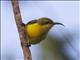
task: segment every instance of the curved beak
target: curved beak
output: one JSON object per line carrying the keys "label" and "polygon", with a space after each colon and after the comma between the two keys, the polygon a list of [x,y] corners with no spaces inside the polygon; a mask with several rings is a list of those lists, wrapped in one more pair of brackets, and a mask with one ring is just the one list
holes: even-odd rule
{"label": "curved beak", "polygon": [[56,22],[54,22],[53,25],[60,25],[64,26],[64,24]]}

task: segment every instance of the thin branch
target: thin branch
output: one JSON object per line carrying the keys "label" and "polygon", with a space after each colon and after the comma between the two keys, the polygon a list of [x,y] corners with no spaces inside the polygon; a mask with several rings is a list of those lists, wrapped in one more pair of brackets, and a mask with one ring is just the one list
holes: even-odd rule
{"label": "thin branch", "polygon": [[20,12],[18,0],[12,0],[12,5],[15,19],[18,30],[21,44],[23,51],[24,56],[24,60],[32,60],[31,55],[30,49],[27,47],[26,47],[28,44],[28,40],[25,35],[24,30],[24,26],[22,24],[22,20]]}

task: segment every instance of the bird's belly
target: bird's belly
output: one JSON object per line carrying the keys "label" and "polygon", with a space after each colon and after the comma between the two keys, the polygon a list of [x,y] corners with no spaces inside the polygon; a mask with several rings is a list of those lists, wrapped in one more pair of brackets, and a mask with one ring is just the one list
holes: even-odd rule
{"label": "bird's belly", "polygon": [[25,27],[25,31],[27,36],[28,36],[29,42],[31,44],[36,44],[40,42],[42,39],[43,41],[46,35],[44,35],[44,31],[45,32],[43,28],[43,27],[36,23],[37,24],[32,24]]}

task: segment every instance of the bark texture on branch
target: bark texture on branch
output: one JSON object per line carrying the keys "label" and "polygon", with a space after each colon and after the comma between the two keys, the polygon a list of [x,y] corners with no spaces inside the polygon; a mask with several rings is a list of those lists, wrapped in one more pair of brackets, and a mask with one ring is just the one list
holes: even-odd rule
{"label": "bark texture on branch", "polygon": [[18,0],[12,0],[11,3],[12,1],[12,5],[15,19],[18,30],[21,44],[23,51],[24,56],[24,60],[32,60],[31,55],[30,49],[27,47],[26,47],[28,44],[28,40],[25,35],[24,28],[24,26],[22,24],[22,20],[20,12]]}

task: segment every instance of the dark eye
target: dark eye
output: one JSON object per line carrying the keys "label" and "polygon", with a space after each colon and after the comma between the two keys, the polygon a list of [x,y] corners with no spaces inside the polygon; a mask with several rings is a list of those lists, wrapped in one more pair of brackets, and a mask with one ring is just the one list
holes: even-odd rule
{"label": "dark eye", "polygon": [[29,22],[27,23],[29,24],[33,24],[37,22],[37,20],[33,20]]}
{"label": "dark eye", "polygon": [[49,21],[45,21],[47,22],[44,22],[44,24],[49,24]]}
{"label": "dark eye", "polygon": [[42,22],[38,22],[42,25],[45,25],[51,23],[48,21],[44,21]]}

